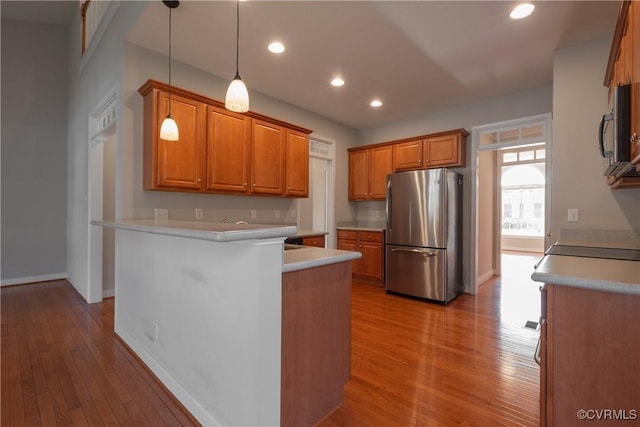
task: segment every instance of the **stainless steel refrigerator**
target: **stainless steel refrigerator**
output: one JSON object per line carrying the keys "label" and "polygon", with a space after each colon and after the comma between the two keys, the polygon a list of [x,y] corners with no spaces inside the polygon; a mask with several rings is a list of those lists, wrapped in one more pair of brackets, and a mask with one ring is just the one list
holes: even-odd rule
{"label": "stainless steel refrigerator", "polygon": [[446,304],[463,291],[462,258],[462,176],[450,170],[442,168],[394,173],[387,176],[385,267],[385,288],[387,292],[403,294]]}

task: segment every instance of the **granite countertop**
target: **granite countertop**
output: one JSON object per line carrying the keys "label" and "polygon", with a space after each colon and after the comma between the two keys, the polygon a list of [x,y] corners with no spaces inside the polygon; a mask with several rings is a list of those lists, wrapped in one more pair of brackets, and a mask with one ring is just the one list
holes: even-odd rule
{"label": "granite countertop", "polygon": [[133,219],[129,220],[103,221],[91,221],[92,225],[142,232],[221,242],[274,238],[291,236],[297,232],[297,227],[293,226],[258,224],[240,224],[199,221],[188,221],[141,219]]}
{"label": "granite countertop", "polygon": [[283,273],[300,270],[352,260],[360,258],[362,255],[358,252],[303,246],[296,249],[292,249],[284,251],[284,256]]}
{"label": "granite countertop", "polygon": [[383,221],[350,221],[346,222],[339,222],[336,228],[339,230],[348,230],[371,231],[375,231],[380,232],[385,231],[386,227],[386,223]]}

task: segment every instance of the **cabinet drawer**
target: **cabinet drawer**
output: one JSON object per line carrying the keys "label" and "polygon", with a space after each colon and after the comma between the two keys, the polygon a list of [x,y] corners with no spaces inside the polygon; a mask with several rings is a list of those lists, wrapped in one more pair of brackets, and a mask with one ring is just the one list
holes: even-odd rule
{"label": "cabinet drawer", "polygon": [[383,241],[382,234],[381,232],[370,232],[360,231],[359,233],[358,231],[359,240],[362,241],[377,242],[381,242]]}
{"label": "cabinet drawer", "polygon": [[308,246],[325,248],[325,236],[323,235],[320,235],[316,236],[310,236],[303,238],[303,246]]}
{"label": "cabinet drawer", "polygon": [[357,239],[358,234],[357,231],[349,230],[338,230],[338,239],[354,240],[358,240]]}

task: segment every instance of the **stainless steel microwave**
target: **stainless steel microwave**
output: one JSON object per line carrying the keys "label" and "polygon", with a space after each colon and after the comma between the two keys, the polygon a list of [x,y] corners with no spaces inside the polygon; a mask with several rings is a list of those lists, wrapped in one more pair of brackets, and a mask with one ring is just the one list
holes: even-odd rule
{"label": "stainless steel microwave", "polygon": [[602,157],[611,159],[611,165],[623,162],[630,162],[631,148],[630,138],[631,106],[631,84],[625,85],[619,85],[614,88],[614,96],[612,109],[610,113],[602,116],[599,128],[599,146]]}

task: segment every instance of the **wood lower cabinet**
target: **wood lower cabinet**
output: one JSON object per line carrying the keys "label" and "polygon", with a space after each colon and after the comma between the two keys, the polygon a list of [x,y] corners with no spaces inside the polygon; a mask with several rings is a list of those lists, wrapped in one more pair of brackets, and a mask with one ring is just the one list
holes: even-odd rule
{"label": "wood lower cabinet", "polygon": [[628,295],[548,284],[543,291],[541,345],[541,425],[551,427],[582,426],[589,423],[600,426],[637,425],[640,421],[640,395],[638,391],[640,378],[640,296]]}
{"label": "wood lower cabinet", "polygon": [[167,92],[157,89],[151,89],[144,98],[144,121],[149,124],[144,127],[143,135],[144,155],[144,168],[143,189],[150,190],[199,191],[203,188],[206,118],[206,104],[179,95],[172,94],[171,101],[171,113],[179,129],[179,141],[167,141],[159,137],[159,129],[169,110],[169,98]]}
{"label": "wood lower cabinet", "polygon": [[308,246],[324,248],[325,246],[325,235],[319,235],[315,236],[308,236],[303,238],[303,246]]}
{"label": "wood lower cabinet", "polygon": [[338,241],[337,248],[339,249],[360,252],[363,256],[353,262],[352,272],[354,276],[367,279],[380,284],[384,282],[384,233],[375,231],[345,230],[338,230]]}
{"label": "wood lower cabinet", "polygon": [[281,426],[285,427],[314,426],[323,418],[342,403],[344,386],[350,380],[351,330],[351,265],[349,261],[282,274],[282,335],[281,368]]}
{"label": "wood lower cabinet", "polygon": [[144,99],[144,124],[143,185],[145,190],[153,190],[289,197],[308,197],[309,149],[309,130],[252,112],[241,114],[226,110],[221,102],[172,86],[171,113],[178,126],[180,136],[179,141],[164,141],[159,136],[159,128],[168,111],[168,86],[150,79],[138,90]]}

